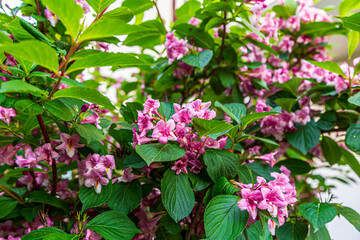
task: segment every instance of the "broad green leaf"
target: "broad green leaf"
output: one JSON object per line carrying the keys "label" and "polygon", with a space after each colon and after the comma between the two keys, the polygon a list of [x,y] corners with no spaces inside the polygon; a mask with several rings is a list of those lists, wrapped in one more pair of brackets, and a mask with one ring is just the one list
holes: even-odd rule
{"label": "broad green leaf", "polygon": [[125,7],[119,7],[117,8],[113,9],[115,10],[107,11],[106,13],[102,15],[101,19],[115,19],[124,21],[126,23],[130,21],[134,16],[134,14],[129,8]]}
{"label": "broad green leaf", "polygon": [[225,11],[232,12],[232,8],[230,4],[226,2],[214,2],[209,4],[202,10],[203,12],[216,13],[220,11]]}
{"label": "broad green leaf", "polygon": [[346,163],[351,167],[356,174],[360,177],[360,164],[356,157],[350,152],[342,148],[341,147],[342,158],[344,161]]}
{"label": "broad green leaf", "polygon": [[13,42],[13,40],[7,35],[2,32],[0,32],[0,41],[1,45],[10,44],[14,43]]}
{"label": "broad green leaf", "polygon": [[77,38],[80,28],[80,19],[83,18],[84,13],[83,10],[75,1],[71,0],[42,0],[42,3],[47,6],[49,10],[55,14],[61,21],[65,26],[69,32],[73,40]]}
{"label": "broad green leaf", "polygon": [[351,58],[351,57],[358,46],[360,38],[360,33],[358,31],[350,30],[348,40],[348,57]]}
{"label": "broad green leaf", "polygon": [[[248,135],[249,136],[248,139],[252,139],[260,141],[264,143],[266,147],[270,149],[271,150],[273,150],[280,147],[280,145],[276,142],[267,138],[263,138],[251,135]],[[243,136],[246,136],[246,134],[243,133]]]}
{"label": "broad green leaf", "polygon": [[1,84],[0,93],[28,93],[39,97],[42,95],[44,95],[44,92],[38,88],[32,85],[21,80],[14,80],[10,81],[4,82]]}
{"label": "broad green leaf", "polygon": [[31,192],[29,198],[28,196],[28,201],[30,202],[37,203],[41,203],[46,204],[59,208],[63,209],[66,213],[67,211],[68,213],[69,209],[67,202],[49,194],[49,193],[41,191],[33,191],[34,192]]}
{"label": "broad green leaf", "polygon": [[117,183],[113,185],[113,188],[111,196],[109,200],[108,201],[108,206],[113,210],[123,213],[127,214],[131,211],[138,207],[141,201],[142,195],[142,190],[140,185],[140,181],[134,180],[133,181],[126,183]]}
{"label": "broad green leaf", "polygon": [[18,138],[16,137],[10,137],[0,136],[0,148],[11,144],[16,140],[18,140]]}
{"label": "broad green leaf", "polygon": [[95,126],[90,124],[74,124],[74,126],[76,130],[81,137],[85,138],[88,144],[92,143],[91,142],[103,140],[105,139],[105,135]]}
{"label": "broad green leaf", "polygon": [[0,218],[4,218],[5,217],[14,210],[17,205],[17,200],[3,196],[0,196]]}
{"label": "broad green leaf", "polygon": [[279,83],[275,83],[274,85],[280,88],[289,92],[294,96],[297,97],[298,95],[297,91],[298,91],[300,85],[303,81],[303,79],[299,78],[293,78],[281,84]]}
{"label": "broad green leaf", "polygon": [[311,60],[305,60],[307,61],[314,65],[318,67],[329,71],[337,74],[346,78],[345,74],[344,73],[340,67],[334,62],[328,61],[322,62],[318,62]]}
{"label": "broad green leaf", "polygon": [[[12,34],[17,41],[31,40],[36,39],[22,27],[20,22],[20,18],[16,18],[13,20],[3,25],[12,33]],[[2,42],[1,44],[3,44]]]}
{"label": "broad green leaf", "polygon": [[344,206],[338,205],[334,205],[334,206],[336,209],[338,214],[342,215],[344,217],[360,232],[360,217],[359,213],[354,210],[351,208]]}
{"label": "broad green leaf", "polygon": [[225,150],[213,149],[206,149],[206,153],[204,154],[204,158],[205,164],[207,167],[207,171],[212,180],[215,181],[219,178],[221,177],[225,177],[229,179],[233,178],[236,174],[239,166],[239,160],[238,156],[234,153]]}
{"label": "broad green leaf", "polygon": [[112,110],[116,108],[112,105],[112,104],[108,98],[101,94],[98,90],[90,88],[84,87],[70,87],[72,88],[68,88],[62,89],[58,91],[53,95],[53,99],[62,98],[66,97],[84,100],[93,103],[100,105],[106,108]]}
{"label": "broad green leaf", "polygon": [[320,146],[322,150],[324,156],[327,161],[332,165],[340,161],[341,156],[341,152],[340,148],[336,142],[332,139],[326,136],[323,136],[321,142],[320,141]]}
{"label": "broad green leaf", "polygon": [[213,135],[216,136],[215,138],[224,134],[233,127],[232,125],[225,122],[226,121],[210,120],[202,119],[198,118],[194,118],[193,120],[193,124],[200,137],[205,136]]}
{"label": "broad green leaf", "polygon": [[220,80],[222,84],[225,88],[231,87],[236,83],[236,79],[238,78],[231,70],[227,69],[219,69],[216,74]]}
{"label": "broad green leaf", "polygon": [[[358,93],[354,95],[349,98],[348,99],[349,102],[355,105],[360,106],[360,92],[358,92]],[[360,66],[360,64],[357,65]]]}
{"label": "broad green leaf", "polygon": [[243,126],[246,126],[254,122],[267,116],[273,115],[281,113],[281,108],[279,107],[277,107],[272,110],[268,112],[261,112],[249,114],[245,116],[242,118],[242,122]]}
{"label": "broad green leaf", "polygon": [[210,49],[215,45],[215,43],[212,37],[206,32],[204,30],[195,28],[194,30],[190,32],[189,39],[193,39],[194,41],[194,45],[200,47]]}
{"label": "broad green leaf", "polygon": [[18,43],[9,45],[4,45],[0,47],[0,52],[7,52],[14,56],[15,58],[19,58],[42,66],[50,70],[55,73],[58,73],[59,64],[57,55],[55,50],[45,43],[35,40],[29,40]]}
{"label": "broad green leaf", "polygon": [[234,193],[239,192],[239,189],[235,188],[225,177],[221,177],[216,180],[212,192],[213,197],[220,195],[233,195]]}
{"label": "broad green leaf", "polygon": [[241,118],[246,115],[246,109],[245,105],[238,103],[234,103],[226,104],[224,105],[217,101],[215,102],[215,106],[221,109],[227,114],[234,120],[238,123],[241,123]]}
{"label": "broad green leaf", "polygon": [[82,206],[82,211],[83,213],[86,209],[96,207],[101,205],[105,203],[110,197],[112,193],[112,187],[111,180],[107,185],[103,186],[102,186],[100,194],[96,194],[94,187],[91,187],[81,186],[79,193],[79,198],[83,205]]}
{"label": "broad green leaf", "polygon": [[[254,223],[247,229],[247,232],[249,239],[259,240],[273,240],[273,238],[269,230],[269,227],[267,223],[265,223],[263,227],[259,220]],[[244,240],[246,239],[242,239],[240,240]],[[236,240],[238,240],[237,238]]]}
{"label": "broad green leaf", "polygon": [[278,162],[275,166],[279,167],[284,166],[290,170],[291,171],[291,175],[303,175],[307,173],[312,170],[312,168],[309,163],[305,161],[300,159],[290,158],[291,159],[286,159]]}
{"label": "broad green leaf", "polygon": [[195,200],[194,193],[192,189],[188,178],[186,174],[182,173],[177,175],[175,171],[168,169],[165,173],[163,178],[161,179],[161,183],[162,201],[166,210],[167,210],[169,214],[175,222],[177,222],[186,217],[190,214],[195,205]]}
{"label": "broad green leaf", "polygon": [[286,111],[291,112],[293,107],[294,107],[297,102],[297,100],[292,98],[277,98],[276,100],[275,98],[275,103],[279,106],[286,110]]}
{"label": "broad green leaf", "polygon": [[86,0],[88,3],[93,9],[97,14],[99,14],[105,10],[110,5],[116,1],[114,0]]}
{"label": "broad green leaf", "polygon": [[212,182],[205,169],[201,169],[200,173],[198,174],[191,172],[188,173],[188,176],[192,183],[193,188],[195,191],[199,191],[203,190],[209,186]]}
{"label": "broad green leaf", "polygon": [[185,154],[185,150],[179,147],[178,145],[174,144],[166,143],[168,144],[154,143],[150,143],[152,144],[138,145],[136,147],[136,152],[143,158],[145,162],[149,165],[154,162],[164,162],[176,160],[184,156]]}
{"label": "broad green leaf", "polygon": [[97,216],[85,225],[85,228],[94,230],[94,231],[102,236],[106,240],[120,240],[118,239],[127,240],[131,240],[136,233],[141,233],[140,229],[137,229],[135,225],[125,214],[114,211],[107,211]]}
{"label": "broad green leaf", "polygon": [[56,99],[43,103],[43,105],[47,111],[54,115],[56,117],[62,120],[67,121],[72,121],[74,116],[73,115],[70,109],[64,103],[57,99]]}
{"label": "broad green leaf", "polygon": [[290,144],[299,150],[304,154],[307,154],[309,150],[315,147],[319,142],[321,133],[319,128],[317,126],[313,120],[305,125],[298,124],[294,124],[297,129],[296,131],[292,132],[286,134],[287,139]]}
{"label": "broad green leaf", "polygon": [[347,147],[351,150],[355,152],[360,153],[360,124],[358,123],[352,123],[347,130],[345,138],[345,142]]}
{"label": "broad green leaf", "polygon": [[121,20],[115,19],[106,19],[101,18],[101,19],[93,24],[80,35],[79,41],[82,42],[91,40],[100,39],[100,41],[105,38],[110,37],[117,35],[125,35],[129,33],[130,33],[136,29],[136,26],[130,25]]}
{"label": "broad green leaf", "polygon": [[47,235],[55,233],[64,234],[65,232],[57,228],[53,227],[44,227],[36,230],[34,230],[27,234],[21,239],[23,240],[44,240]]}
{"label": "broad green leaf", "polygon": [[331,205],[328,203],[311,203],[307,204],[304,204],[299,206],[300,213],[301,213],[303,217],[307,219],[309,221],[316,231],[327,223],[332,221],[335,217],[337,213],[336,209]]}
{"label": "broad green leaf", "polygon": [[79,240],[79,237],[76,235],[64,233],[49,233],[51,234],[47,234],[43,239],[44,240]]}
{"label": "broad green leaf", "polygon": [[248,29],[256,34],[263,39],[266,37],[255,27],[249,22],[246,19],[242,18],[244,19],[240,19],[242,20],[237,22],[241,24],[245,27],[248,28]]}
{"label": "broad green leaf", "polygon": [[204,222],[206,237],[213,240],[233,239],[240,235],[247,223],[248,219],[248,211],[242,211],[238,208],[237,203],[240,199],[240,197],[231,195],[219,195],[211,200],[207,206],[204,215]]}
{"label": "broad green leaf", "polygon": [[207,50],[200,52],[199,55],[187,55],[181,60],[191,66],[198,67],[201,69],[199,70],[203,70],[208,63],[209,63],[212,58],[213,54],[213,51],[211,50]]}
{"label": "broad green leaf", "polygon": [[308,234],[308,227],[307,223],[303,222],[298,222],[298,221],[294,223],[288,222],[284,223],[283,225],[276,229],[276,236],[277,236],[279,240],[305,240]]}
{"label": "broad green leaf", "polygon": [[360,12],[359,12],[347,17],[337,17],[342,20],[345,28],[351,29],[355,31],[360,31]]}
{"label": "broad green leaf", "polygon": [[165,116],[166,119],[170,119],[171,116],[175,113],[174,104],[169,102],[162,102],[161,101],[160,106],[158,110],[159,114],[162,114],[160,115]]}
{"label": "broad green leaf", "polygon": [[256,177],[259,176],[263,177],[268,181],[270,181],[274,179],[271,175],[272,172],[282,172],[278,169],[280,168],[272,167],[271,167],[267,164],[261,164],[258,162],[253,162],[244,165],[242,165],[247,167],[251,170],[251,174],[254,180],[256,180]]}
{"label": "broad green leaf", "polygon": [[310,228],[309,240],[331,240],[331,238],[329,233],[326,227],[327,226],[320,227],[316,232],[312,226],[311,225]]}
{"label": "broad green leaf", "polygon": [[71,65],[67,71],[67,74],[71,73],[71,72],[87,68],[95,67],[112,66],[116,66],[124,68],[131,67],[148,66],[151,64],[135,57],[133,54],[118,53],[102,52],[98,52],[100,53],[93,54],[91,55],[78,60],[72,65]]}
{"label": "broad green leaf", "polygon": [[339,7],[339,15],[342,17],[346,16],[349,11],[358,9],[359,7],[360,9],[360,2],[357,0],[342,0]]}
{"label": "broad green leaf", "polygon": [[250,37],[246,38],[245,39],[245,40],[265,50],[277,56],[278,54],[278,52],[277,52],[271,47],[270,46],[263,43],[255,40],[252,38],[248,38]]}
{"label": "broad green leaf", "polygon": [[139,0],[135,1],[131,0],[126,0],[122,3],[122,7],[127,7],[133,11],[135,15],[139,14],[153,7],[154,5],[154,3],[150,0]]}
{"label": "broad green leaf", "polygon": [[197,10],[198,11],[201,7],[201,3],[198,1],[188,1],[183,4],[177,9],[176,10],[176,14],[177,20],[176,18],[175,24],[186,23],[193,17],[195,16]]}
{"label": "broad green leaf", "polygon": [[43,113],[44,111],[43,107],[39,104],[33,100],[27,99],[22,99],[17,101],[16,100],[15,107],[16,109],[23,114],[30,115],[38,115]]}

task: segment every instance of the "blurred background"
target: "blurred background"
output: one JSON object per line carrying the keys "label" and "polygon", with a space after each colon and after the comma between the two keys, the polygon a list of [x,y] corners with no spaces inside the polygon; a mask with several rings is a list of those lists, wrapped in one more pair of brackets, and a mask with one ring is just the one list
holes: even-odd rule
{"label": "blurred background", "polygon": [[[332,195],[334,200],[333,201],[352,208],[360,213],[360,178],[348,168],[347,167],[335,165],[331,167],[341,169],[344,171],[350,171],[350,176],[358,182],[354,183],[351,182],[347,184],[331,179],[327,179],[327,184],[335,186],[331,193],[325,193],[320,197],[324,200],[327,199]],[[360,240],[360,233],[343,217],[336,217],[331,223],[327,224],[328,229],[333,240]],[[338,62],[346,61],[347,57],[347,38],[344,36],[336,35],[331,38],[330,43],[333,47],[328,53]],[[172,19],[173,0],[157,0],[160,13],[168,28]],[[338,7],[342,0],[323,0],[321,1],[317,1],[316,6],[320,8],[325,8],[335,9],[328,12],[333,16],[338,16]],[[325,167],[316,170],[316,173],[324,177],[340,177],[339,172]],[[134,70],[130,69],[117,71],[111,76],[115,78],[122,76],[124,79],[129,80]],[[109,49],[114,52],[137,52],[136,47],[131,47],[113,46]],[[145,13],[144,20],[147,20],[156,18],[157,14],[155,9],[150,9]],[[3,7],[6,3],[11,8],[19,5],[22,2],[18,0],[2,0]],[[121,5],[122,0],[118,0],[109,8],[113,8]],[[175,2],[177,7],[181,6],[186,0],[176,0]],[[270,6],[276,3],[276,0],[266,0],[267,4]],[[105,76],[111,72],[106,68],[101,71]],[[355,58],[360,57],[359,50],[354,54]],[[112,95],[110,91],[110,100]]]}

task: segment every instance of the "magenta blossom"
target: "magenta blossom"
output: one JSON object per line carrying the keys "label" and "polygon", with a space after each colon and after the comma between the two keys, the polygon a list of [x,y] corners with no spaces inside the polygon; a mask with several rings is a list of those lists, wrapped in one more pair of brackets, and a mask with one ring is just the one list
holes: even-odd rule
{"label": "magenta blossom", "polygon": [[169,140],[172,141],[176,141],[177,138],[176,137],[174,133],[175,125],[174,120],[171,119],[166,122],[166,123],[162,120],[161,120],[157,123],[153,132],[152,135],[153,138],[158,139],[159,142],[163,144],[166,144]]}
{"label": "magenta blossom", "polygon": [[76,152],[76,148],[84,147],[86,145],[82,144],[79,144],[80,138],[81,137],[77,134],[75,134],[71,136],[70,135],[65,133],[61,133],[60,136],[60,138],[62,142],[62,144],[56,147],[56,149],[61,150],[65,150],[67,154],[69,157],[73,157],[74,156]]}
{"label": "magenta blossom", "polygon": [[35,153],[37,158],[37,161],[47,161],[51,166],[52,162],[52,159],[54,159],[58,157],[59,155],[56,151],[52,150],[52,147],[50,143],[47,143],[42,146],[39,147],[34,150]]}
{"label": "magenta blossom", "polygon": [[84,184],[87,187],[91,187],[93,186],[96,193],[98,194],[102,193],[101,192],[102,185],[107,185],[109,182],[109,178],[108,180],[105,176],[104,178],[101,173],[95,169],[93,169],[88,172],[84,174],[85,179],[86,177]]}

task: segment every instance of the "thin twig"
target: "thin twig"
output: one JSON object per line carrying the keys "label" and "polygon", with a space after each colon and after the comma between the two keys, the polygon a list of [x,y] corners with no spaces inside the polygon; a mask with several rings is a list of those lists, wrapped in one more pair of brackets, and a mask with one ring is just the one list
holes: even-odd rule
{"label": "thin twig", "polygon": [[[45,22],[39,21],[40,32],[44,34],[45,35],[46,35],[44,23]],[[41,7],[38,1],[39,0],[36,0],[36,4],[37,12],[40,17],[42,16],[41,9]]]}
{"label": "thin twig", "polygon": [[156,0],[153,0],[154,5],[158,14],[158,16],[163,25],[166,32],[167,32],[166,28],[165,27],[165,23],[161,16],[159,9],[157,5]]}
{"label": "thin twig", "polygon": [[[224,21],[225,21],[222,26],[223,26],[222,42],[221,44],[219,56],[218,61],[219,64],[221,62],[224,49],[225,45],[226,32],[227,12],[225,9],[224,14]],[[227,0],[223,0],[226,2],[227,2]]]}
{"label": "thin twig", "polygon": [[19,201],[23,203],[25,202],[10,191],[4,187],[5,186],[0,185],[0,188],[6,193],[10,196]]}
{"label": "thin twig", "polygon": [[176,13],[176,0],[172,0],[172,21],[175,22],[177,18]]}

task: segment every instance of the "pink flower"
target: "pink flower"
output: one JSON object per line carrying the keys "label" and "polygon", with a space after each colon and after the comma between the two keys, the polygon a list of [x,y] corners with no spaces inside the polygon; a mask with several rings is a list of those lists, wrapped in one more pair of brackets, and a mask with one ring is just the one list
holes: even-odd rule
{"label": "pink flower", "polygon": [[177,160],[173,166],[172,165],[171,170],[177,171],[176,172],[177,175],[181,173],[181,172],[186,174],[188,173],[187,168],[187,163],[183,160],[185,159],[179,159],[181,160]]}
{"label": "pink flower", "polygon": [[114,157],[111,155],[107,155],[105,156],[101,156],[98,163],[95,168],[101,172],[106,172],[107,178],[110,179],[112,178],[112,172],[114,168],[115,170],[115,164]]}
{"label": "pink flower", "polygon": [[121,182],[130,182],[138,178],[144,177],[141,175],[136,175],[130,171],[133,169],[130,166],[129,168],[125,168],[123,172],[123,176],[118,178],[118,181]]}
{"label": "pink flower", "polygon": [[158,112],[157,111],[160,106],[160,102],[158,100],[148,99],[147,99],[144,104],[144,108],[142,113],[145,114],[149,114],[147,115],[153,114],[158,115]]}
{"label": "pink flower", "polygon": [[146,132],[144,131],[140,133],[140,135],[136,132],[136,128],[134,126],[133,131],[133,141],[132,145],[134,148],[138,145],[146,144],[147,143],[152,141],[153,139],[146,137]]}
{"label": "pink flower", "polygon": [[294,121],[303,124],[301,125],[305,125],[312,120],[311,119],[311,118],[309,114],[310,114],[310,108],[308,107],[304,107],[300,110],[297,110],[295,113],[295,117]]}
{"label": "pink flower", "polygon": [[8,124],[10,123],[11,119],[11,117],[15,117],[16,115],[16,111],[15,113],[14,109],[10,108],[5,108],[0,106],[0,121],[3,121],[7,123]]}
{"label": "pink flower", "polygon": [[[95,112],[90,111],[86,113],[85,117],[81,122],[81,124],[95,124],[99,130],[100,129],[102,128],[99,125],[99,115]],[[90,116],[88,115],[91,114]]]}
{"label": "pink flower", "polygon": [[107,185],[109,182],[109,178],[108,180],[105,176],[104,178],[101,173],[95,169],[91,169],[90,171],[84,174],[85,179],[86,177],[84,184],[86,187],[90,187],[94,186],[94,189],[97,194],[100,194],[101,192],[102,185]]}
{"label": "pink flower", "polygon": [[50,11],[50,10],[46,8],[44,11],[45,16],[50,22],[53,27],[55,27],[56,24],[58,20],[57,16]]}
{"label": "pink flower", "polygon": [[275,156],[277,153],[275,152],[271,152],[273,153],[269,153],[258,157],[260,159],[264,160],[272,167],[276,164],[277,160],[276,161]]}
{"label": "pink flower", "polygon": [[13,158],[19,149],[19,147],[15,146],[15,147],[11,144],[0,148],[0,164],[1,166],[5,164],[9,165],[13,165],[15,162],[15,160]]}
{"label": "pink flower", "polygon": [[77,134],[75,134],[71,136],[70,135],[65,133],[61,133],[60,136],[60,138],[62,142],[62,144],[56,147],[56,149],[61,150],[65,150],[68,156],[71,158],[75,155],[76,151],[76,148],[84,147],[86,145],[82,144],[79,144],[80,138],[81,137]]}
{"label": "pink flower", "polygon": [[174,36],[174,32],[170,32],[172,33],[167,33],[166,38],[165,47],[167,51],[167,56],[169,59],[169,64],[171,64],[174,60],[178,60],[182,58],[183,56],[187,54],[188,50],[187,45],[188,45],[187,41],[182,39],[180,40],[176,37]]}
{"label": "pink flower", "polygon": [[188,24],[194,25],[194,26],[198,27],[200,22],[201,22],[201,20],[197,18],[193,17],[188,21]]}
{"label": "pink flower", "polygon": [[58,153],[52,150],[52,147],[50,143],[47,143],[35,149],[34,151],[36,155],[37,161],[47,161],[51,166],[52,162],[52,159],[56,158],[60,155]]}
{"label": "pink flower", "polygon": [[177,138],[176,137],[173,131],[174,131],[175,127],[175,123],[174,120],[171,119],[166,122],[166,123],[162,120],[161,120],[157,123],[153,132],[152,135],[153,138],[158,139],[159,142],[163,144],[166,144],[169,140],[172,141],[176,141]]}
{"label": "pink flower", "polygon": [[237,206],[242,210],[247,210],[252,218],[255,220],[257,215],[257,200],[260,198],[261,192],[257,190],[252,192],[250,189],[242,189],[241,192],[242,198],[239,202],[238,200]]}
{"label": "pink flower", "polygon": [[138,112],[138,116],[137,123],[139,130],[139,132],[143,133],[144,131],[145,133],[149,130],[154,129],[153,120],[154,118],[150,116],[147,114],[142,113],[141,111],[136,111]]}
{"label": "pink flower", "polygon": [[17,155],[16,158],[16,164],[20,167],[22,168],[27,167],[35,167],[37,165],[37,161],[35,153],[31,152],[29,152],[25,157],[20,155]]}

